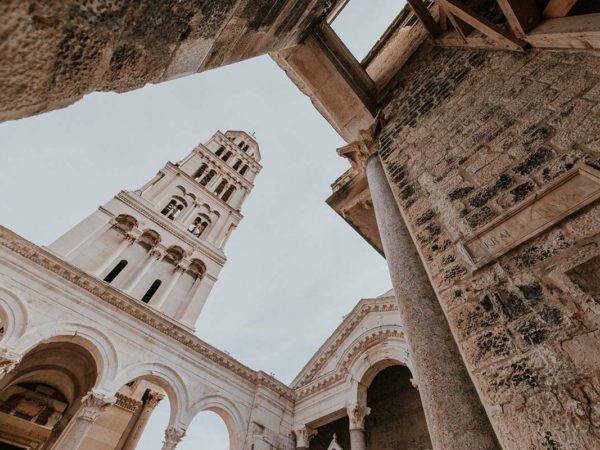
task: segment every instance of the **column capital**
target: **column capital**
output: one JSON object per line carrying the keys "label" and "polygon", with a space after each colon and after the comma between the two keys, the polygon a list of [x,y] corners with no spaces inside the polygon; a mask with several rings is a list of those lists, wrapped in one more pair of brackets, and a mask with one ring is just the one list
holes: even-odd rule
{"label": "column capital", "polygon": [[314,429],[307,426],[304,426],[293,430],[296,437],[296,448],[309,448],[309,443],[312,438],[316,435],[318,431]]}
{"label": "column capital", "polygon": [[350,430],[356,430],[354,429],[364,430],[364,422],[366,418],[370,413],[371,409],[365,405],[357,403],[348,403],[347,406],[347,413],[349,418],[350,426]]}
{"label": "column capital", "polygon": [[13,371],[21,361],[22,355],[8,350],[0,350],[0,380],[9,373]]}
{"label": "column capital", "polygon": [[369,128],[365,129],[359,131],[359,139],[343,147],[337,149],[338,155],[344,157],[350,161],[353,170],[359,172],[364,172],[368,160],[373,156],[377,155],[379,151],[379,136],[383,128],[384,121],[382,112],[380,111]]}
{"label": "column capital", "polygon": [[157,260],[159,260],[163,257],[164,253],[159,249],[155,247],[148,252],[148,254],[149,256],[156,259]]}
{"label": "column capital", "polygon": [[164,399],[164,394],[162,394],[158,392],[149,390],[146,395],[146,403],[147,407],[153,409],[157,406],[160,401]]}
{"label": "column capital", "polygon": [[107,406],[114,404],[117,398],[92,390],[81,399],[82,406],[83,405],[78,418],[93,423]]}
{"label": "column capital", "polygon": [[186,430],[171,426],[165,430],[165,438],[163,444],[162,450],[174,450],[179,442],[182,440],[185,435]]}

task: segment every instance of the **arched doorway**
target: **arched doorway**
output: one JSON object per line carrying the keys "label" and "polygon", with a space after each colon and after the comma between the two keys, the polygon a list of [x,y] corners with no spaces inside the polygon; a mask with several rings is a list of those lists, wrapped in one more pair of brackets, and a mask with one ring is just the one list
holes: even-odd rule
{"label": "arched doorway", "polygon": [[420,398],[419,393],[412,383],[412,374],[407,367],[400,365],[392,365],[378,372],[367,387],[367,405],[371,410],[365,421],[366,450],[424,450],[432,448],[426,421]]}
{"label": "arched doorway", "polygon": [[27,353],[17,367],[6,376],[0,384],[0,446],[14,446],[18,448],[33,448],[46,449],[51,447],[81,407],[81,400],[91,389],[95,385],[98,374],[98,368],[92,354],[80,345],[69,342],[53,342],[40,344]]}

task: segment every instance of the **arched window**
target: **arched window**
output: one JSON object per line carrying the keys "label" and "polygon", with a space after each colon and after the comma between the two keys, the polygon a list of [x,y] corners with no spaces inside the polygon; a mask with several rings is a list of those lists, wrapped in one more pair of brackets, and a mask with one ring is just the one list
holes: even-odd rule
{"label": "arched window", "polygon": [[234,192],[235,191],[235,187],[234,186],[230,186],[225,192],[222,197],[221,197],[223,201],[228,201],[231,196]]}
{"label": "arched window", "polygon": [[218,150],[215,153],[216,156],[219,156],[224,152],[225,148],[224,146],[220,146]]}
{"label": "arched window", "polygon": [[248,169],[248,165],[244,165],[240,171],[239,173],[242,175],[244,175]]}
{"label": "arched window", "polygon": [[207,168],[208,167],[207,164],[202,164],[195,174],[194,177],[196,181],[200,181],[201,176],[203,175]]}
{"label": "arched window", "polygon": [[184,203],[175,198],[170,201],[160,213],[164,215],[168,218],[172,220],[176,218],[179,214],[185,207]]}
{"label": "arched window", "polygon": [[232,153],[233,152],[229,151],[222,157],[222,160],[226,162],[231,157]]}
{"label": "arched window", "polygon": [[148,303],[159,288],[162,283],[162,281],[157,279],[158,280],[155,280],[147,291],[144,295],[141,300],[145,303]]}
{"label": "arched window", "polygon": [[104,279],[105,282],[110,283],[121,273],[123,269],[127,266],[128,262],[127,260],[121,260],[121,261],[117,263],[113,269],[108,273]]}
{"label": "arched window", "polygon": [[202,215],[196,218],[192,224],[188,227],[188,231],[198,237],[200,237],[208,227],[210,224],[210,220],[206,216]]}
{"label": "arched window", "polygon": [[200,182],[201,185],[206,186],[212,179],[216,174],[215,170],[210,170],[210,171]]}
{"label": "arched window", "polygon": [[234,171],[235,170],[238,170],[242,163],[242,160],[237,160],[233,166]]}
{"label": "arched window", "polygon": [[239,148],[243,148],[245,143],[244,142],[243,140],[239,140],[241,141],[237,144]]}
{"label": "arched window", "polygon": [[176,199],[175,201],[174,199],[170,201],[161,212],[161,214],[167,216],[175,209],[177,204]]}
{"label": "arched window", "polygon": [[243,149],[244,152],[247,152],[249,148],[249,144],[246,144]]}
{"label": "arched window", "polygon": [[215,191],[216,196],[217,195],[220,195],[228,184],[227,180],[222,180],[217,187]]}

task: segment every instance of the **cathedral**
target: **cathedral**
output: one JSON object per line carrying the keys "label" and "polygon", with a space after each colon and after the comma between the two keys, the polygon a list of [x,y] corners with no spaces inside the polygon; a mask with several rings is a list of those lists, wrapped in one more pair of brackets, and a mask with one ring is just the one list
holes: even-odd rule
{"label": "cathedral", "polygon": [[67,0],[55,5],[34,0],[8,0],[1,5],[0,120],[15,120],[67,106],[94,91],[123,92],[229,64],[268,53],[346,143],[336,151],[351,167],[333,182],[327,204],[386,260],[394,289],[375,298],[361,299],[289,385],[247,366],[195,336],[193,329],[226,260],[223,248],[242,219],[241,209],[262,167],[259,145],[246,131],[219,131],[176,164],[169,162],[138,191],[123,191],[49,246],[41,248],[1,226],[0,237],[0,449],[134,450],[158,402],[169,402],[171,411],[162,450],[176,449],[196,414],[213,410],[226,423],[231,450],[575,450],[600,448],[600,4],[591,0],[410,0],[391,15],[389,27],[362,60],[357,60],[331,26],[350,0],[239,0],[143,2]]}

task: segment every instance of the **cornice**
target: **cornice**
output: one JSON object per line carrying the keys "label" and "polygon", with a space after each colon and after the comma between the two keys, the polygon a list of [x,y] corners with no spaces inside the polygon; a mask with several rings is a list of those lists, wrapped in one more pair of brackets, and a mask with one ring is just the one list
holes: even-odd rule
{"label": "cornice", "polygon": [[319,349],[304,367],[292,382],[290,387],[297,388],[301,387],[312,381],[318,372],[330,358],[340,347],[344,341],[357,327],[364,318],[371,313],[398,311],[397,304],[394,297],[383,297],[385,298],[362,299],[345,318],[323,345]]}
{"label": "cornice", "polygon": [[115,406],[120,407],[131,412],[135,412],[140,405],[142,405],[142,402],[133,398],[117,392],[115,395],[116,399]]}
{"label": "cornice", "polygon": [[227,259],[224,254],[210,247],[204,242],[199,240],[193,239],[186,235],[187,232],[183,232],[175,227],[170,221],[165,220],[163,216],[154,212],[154,211],[142,204],[139,200],[135,199],[131,193],[127,191],[121,191],[116,196],[116,198],[154,223],[159,223],[161,227],[187,244],[192,248],[209,257],[219,264],[224,265]]}
{"label": "cornice", "polygon": [[278,380],[261,372],[252,370],[230,356],[208,344],[186,330],[175,321],[149,307],[149,306],[118,290],[106,283],[88,274],[51,253],[16,234],[4,227],[0,226],[0,245],[37,265],[43,269],[53,273],[93,295],[100,300],[115,307],[168,337],[180,343],[187,348],[206,359],[210,360],[222,368],[256,386],[264,386],[289,401],[293,401],[294,397],[293,390]]}
{"label": "cornice", "polygon": [[295,400],[299,401],[327,390],[344,383],[347,377],[349,368],[356,359],[368,349],[392,338],[404,338],[404,334],[400,326],[396,325],[381,327],[360,337],[344,354],[342,358],[333,371],[317,379],[312,380],[308,383],[301,386],[295,389]]}

